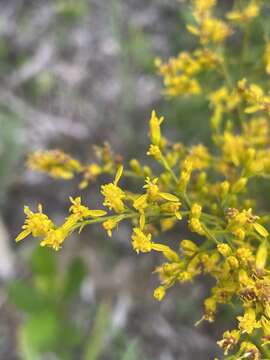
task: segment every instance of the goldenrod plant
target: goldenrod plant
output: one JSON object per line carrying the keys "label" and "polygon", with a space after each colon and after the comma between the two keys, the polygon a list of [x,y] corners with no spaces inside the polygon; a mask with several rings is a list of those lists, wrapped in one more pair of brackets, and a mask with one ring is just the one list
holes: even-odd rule
{"label": "goldenrod plant", "polygon": [[[219,304],[241,305],[241,311],[236,318],[235,327],[224,332],[223,337],[216,342],[224,351],[224,359],[270,359],[270,285],[269,234],[267,229],[270,215],[250,190],[259,178],[270,179],[270,150],[269,131],[270,97],[268,93],[270,66],[270,44],[267,26],[269,19],[269,2],[265,0],[234,1],[232,8],[220,18],[216,0],[193,0],[184,5],[192,11],[192,21],[187,24],[187,29],[196,39],[197,45],[191,52],[185,51],[166,61],[157,58],[155,62],[164,83],[165,97],[187,97],[202,96],[208,104],[211,114],[209,119],[201,119],[202,123],[210,121],[212,132],[212,147],[201,144],[186,146],[181,142],[174,143],[165,137],[160,130],[165,120],[156,111],[152,112],[149,123],[150,144],[145,154],[160,166],[144,166],[137,158],[124,165],[121,158],[113,153],[108,144],[94,149],[98,160],[90,164],[83,164],[60,150],[52,150],[34,153],[29,156],[28,164],[33,170],[43,172],[55,178],[70,179],[77,175],[82,178],[80,188],[87,187],[101,175],[113,176],[113,181],[101,186],[101,193],[104,198],[103,209],[92,209],[82,203],[81,197],[70,198],[70,212],[63,224],[57,225],[44,213],[40,204],[36,213],[25,206],[26,219],[22,231],[17,238],[18,242],[30,235],[41,239],[40,245],[59,250],[72,232],[82,230],[90,224],[100,224],[110,238],[124,220],[131,224],[131,246],[137,254],[157,251],[163,261],[154,272],[159,275],[160,283],[154,291],[154,297],[161,302],[171,287],[179,283],[191,282],[195,277],[204,274],[212,277],[215,283],[204,303],[203,321],[214,322]],[[189,231],[197,235],[196,240],[186,239],[169,240],[165,233],[180,223],[186,225]],[[260,28],[259,54],[256,58],[248,56],[253,48],[252,30],[255,25]],[[124,177],[133,178],[138,182],[138,192],[133,192],[121,185]],[[156,241],[159,233],[163,233],[161,242]]]}

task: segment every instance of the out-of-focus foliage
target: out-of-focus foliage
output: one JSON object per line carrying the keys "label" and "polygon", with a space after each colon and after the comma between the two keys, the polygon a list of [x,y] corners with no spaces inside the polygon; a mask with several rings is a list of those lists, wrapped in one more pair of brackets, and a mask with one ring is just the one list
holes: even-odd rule
{"label": "out-of-focus foliage", "polygon": [[102,302],[96,306],[92,304],[87,311],[87,327],[82,328],[80,319],[74,312],[77,307],[83,282],[88,272],[84,263],[80,258],[73,258],[64,271],[60,271],[56,255],[50,251],[37,247],[29,260],[31,276],[28,280],[23,278],[11,281],[8,285],[8,293],[9,301],[16,306],[16,310],[21,312],[23,320],[18,330],[18,349],[23,359],[28,360],[44,359],[52,353],[58,359],[73,360],[80,352],[82,360],[97,360],[102,356],[106,359],[112,359],[131,360],[140,358],[147,359],[142,355],[138,341],[130,339],[119,330],[115,329],[111,326],[111,307],[109,303]]}
{"label": "out-of-focus foliage", "polygon": [[83,335],[81,329],[76,325],[72,319],[72,301],[74,297],[78,296],[81,284],[86,274],[86,270],[82,261],[78,258],[73,259],[66,272],[62,274],[57,271],[57,260],[54,254],[48,252],[45,258],[38,247],[34,252],[31,258],[32,277],[29,281],[23,280],[15,280],[10,283],[8,292],[10,301],[14,303],[17,309],[23,312],[25,317],[25,322],[21,325],[18,336],[21,350],[25,359],[35,359],[39,358],[41,354],[55,352],[62,359],[73,359],[72,352],[83,339]]}

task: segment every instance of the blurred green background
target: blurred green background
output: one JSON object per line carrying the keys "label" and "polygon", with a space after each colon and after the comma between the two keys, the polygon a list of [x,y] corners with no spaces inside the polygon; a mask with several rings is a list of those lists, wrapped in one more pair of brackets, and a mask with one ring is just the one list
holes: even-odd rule
{"label": "blurred green background", "polygon": [[[77,359],[86,360],[106,359],[111,360],[175,360],[206,360],[218,355],[215,340],[222,332],[228,317],[226,309],[215,326],[203,325],[195,329],[194,324],[202,315],[202,300],[207,293],[208,285],[200,282],[173,289],[162,303],[156,303],[152,296],[157,280],[151,272],[160,261],[159,256],[136,256],[129,244],[130,229],[123,225],[111,240],[98,228],[88,229],[78,238],[69,239],[61,252],[55,253],[46,249],[41,249],[31,239],[15,246],[14,239],[23,221],[23,205],[35,206],[42,202],[46,211],[57,220],[64,217],[69,195],[78,196],[78,182],[54,181],[28,170],[24,164],[27,153],[36,149],[60,148],[83,161],[92,160],[92,145],[109,141],[116,152],[125,155],[126,160],[133,157],[144,158],[147,146],[147,127],[150,114],[153,108],[165,116],[164,130],[170,137],[189,143],[209,140],[209,126],[203,119],[210,113],[202,99],[165,101],[162,96],[162,86],[154,66],[154,58],[158,56],[164,59],[194,45],[192,37],[186,33],[184,21],[188,15],[188,6],[179,0],[35,0],[11,0],[1,2],[0,27],[0,275],[0,359],[47,360]],[[82,192],[82,199],[93,207],[99,201],[97,184]],[[168,234],[173,238],[179,238],[184,234]]]}

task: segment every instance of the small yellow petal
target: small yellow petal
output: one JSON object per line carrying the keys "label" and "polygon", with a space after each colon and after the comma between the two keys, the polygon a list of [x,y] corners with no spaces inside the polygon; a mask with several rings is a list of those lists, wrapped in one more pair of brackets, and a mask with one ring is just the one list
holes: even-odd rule
{"label": "small yellow petal", "polygon": [[116,186],[119,181],[122,175],[123,171],[123,169],[124,169],[122,165],[118,168],[118,169],[116,173],[114,184],[115,183]]}
{"label": "small yellow petal", "polygon": [[106,215],[107,213],[106,211],[102,210],[89,210],[89,212],[88,213],[90,217],[101,217]]}
{"label": "small yellow petal", "polygon": [[164,252],[169,251],[171,251],[171,249],[166,245],[161,244],[157,243],[152,243],[152,249],[158,251]]}
{"label": "small yellow petal", "polygon": [[145,215],[146,214],[142,213],[139,219],[140,229],[143,229],[145,225]]}
{"label": "small yellow petal", "polygon": [[24,239],[25,238],[29,235],[30,235],[31,231],[27,230],[22,231],[16,238],[15,241],[18,242]]}
{"label": "small yellow petal", "polygon": [[174,195],[169,193],[162,192],[158,194],[164,199],[168,201],[177,202],[179,201],[179,198]]}
{"label": "small yellow petal", "polygon": [[256,222],[253,225],[254,228],[258,233],[260,235],[263,237],[267,237],[269,234],[267,230],[260,224]]}

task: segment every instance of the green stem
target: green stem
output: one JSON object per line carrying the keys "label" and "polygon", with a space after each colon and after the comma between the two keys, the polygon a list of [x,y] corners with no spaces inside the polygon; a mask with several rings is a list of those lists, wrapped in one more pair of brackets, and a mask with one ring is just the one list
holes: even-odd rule
{"label": "green stem", "polygon": [[72,231],[73,231],[84,226],[97,223],[103,223],[104,221],[117,218],[119,221],[123,221],[122,220],[141,216],[139,215],[141,214],[133,212],[135,213],[122,214],[118,215],[110,215],[96,218],[88,220],[85,220],[75,225],[72,229]]}
{"label": "green stem", "polygon": [[203,224],[202,225],[207,237],[212,240],[217,244],[220,244],[220,241],[218,241],[212,232]]}
{"label": "green stem", "polygon": [[169,165],[167,161],[163,155],[161,155],[161,162],[164,167],[171,175],[175,183],[178,184],[178,180],[177,177],[172,169]]}

